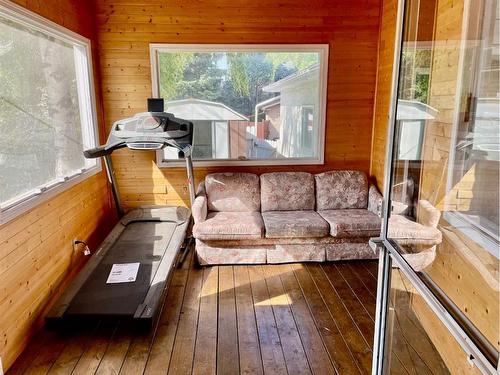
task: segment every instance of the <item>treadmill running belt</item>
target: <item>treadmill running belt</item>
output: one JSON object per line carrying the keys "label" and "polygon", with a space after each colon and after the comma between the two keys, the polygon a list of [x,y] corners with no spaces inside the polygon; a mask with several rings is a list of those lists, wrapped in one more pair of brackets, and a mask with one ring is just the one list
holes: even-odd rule
{"label": "treadmill running belt", "polygon": [[[67,310],[65,315],[98,315],[102,316],[111,315],[117,316],[122,315],[133,315],[138,307],[143,301],[158,268],[160,262],[165,255],[170,240],[178,224],[171,222],[131,222],[106,254],[91,276],[82,286],[75,296]],[[120,263],[136,263],[140,263],[136,281],[132,282],[112,284],[106,283],[113,264]]]}

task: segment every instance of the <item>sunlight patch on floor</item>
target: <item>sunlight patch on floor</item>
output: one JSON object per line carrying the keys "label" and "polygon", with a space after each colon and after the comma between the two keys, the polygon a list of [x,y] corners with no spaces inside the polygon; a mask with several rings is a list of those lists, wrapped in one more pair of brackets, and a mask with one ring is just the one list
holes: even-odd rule
{"label": "sunlight patch on floor", "polygon": [[268,299],[258,302],[254,303],[254,306],[272,306],[289,305],[289,302],[291,299],[288,293],[284,293],[284,294],[277,296],[272,297]]}

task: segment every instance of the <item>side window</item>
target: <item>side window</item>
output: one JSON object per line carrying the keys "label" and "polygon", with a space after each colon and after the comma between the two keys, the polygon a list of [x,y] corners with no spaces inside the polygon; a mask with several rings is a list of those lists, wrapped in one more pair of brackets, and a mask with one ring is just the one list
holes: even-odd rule
{"label": "side window", "polygon": [[0,210],[2,222],[22,211],[22,207],[31,207],[47,194],[100,169],[99,161],[84,159],[83,149],[94,147],[96,143],[96,126],[90,62],[90,41],[34,14],[31,18],[28,12],[18,13],[15,7],[0,7],[0,187]]}

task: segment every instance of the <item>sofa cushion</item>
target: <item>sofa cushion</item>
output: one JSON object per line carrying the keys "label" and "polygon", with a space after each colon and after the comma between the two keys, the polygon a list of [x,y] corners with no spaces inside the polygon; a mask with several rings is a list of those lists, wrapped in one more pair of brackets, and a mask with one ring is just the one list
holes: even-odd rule
{"label": "sofa cushion", "polygon": [[207,196],[208,211],[241,212],[256,212],[260,211],[260,184],[258,175],[248,173],[216,173],[205,176],[205,188]]}
{"label": "sofa cushion", "polygon": [[316,189],[316,207],[318,211],[323,210],[348,209],[362,209],[367,208],[368,201],[368,183],[366,175],[362,172],[345,170],[347,171],[331,171],[315,175]]}
{"label": "sofa cushion", "polygon": [[441,231],[434,227],[422,225],[422,224],[415,222],[402,215],[394,215],[389,218],[388,227],[388,237],[395,240],[402,245],[428,245],[430,246],[440,244],[442,240],[442,235]]}
{"label": "sofa cushion", "polygon": [[268,238],[305,237],[323,237],[328,235],[328,224],[319,214],[314,211],[272,211],[268,212],[263,212],[262,215],[265,226],[265,236]]}
{"label": "sofa cushion", "polygon": [[265,173],[260,176],[261,186],[261,200],[262,212],[269,211],[286,211],[313,210],[315,205],[314,186],[314,179],[311,174],[304,172],[277,172],[273,173]]}
{"label": "sofa cushion", "polygon": [[200,223],[196,223],[193,228],[193,236],[198,239],[205,240],[231,240],[254,239],[263,238],[264,224],[260,213],[256,212],[210,212],[207,216],[206,220]]}
{"label": "sofa cushion", "polygon": [[325,210],[317,212],[330,224],[330,234],[335,237],[364,237],[377,236],[380,234],[381,224],[381,220],[377,215],[366,209],[341,209],[337,210]]}

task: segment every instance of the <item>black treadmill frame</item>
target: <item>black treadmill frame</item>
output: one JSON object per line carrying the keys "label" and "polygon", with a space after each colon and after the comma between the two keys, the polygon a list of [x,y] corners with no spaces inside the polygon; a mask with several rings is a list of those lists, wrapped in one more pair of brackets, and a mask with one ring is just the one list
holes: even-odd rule
{"label": "black treadmill frame", "polygon": [[[126,229],[128,224],[135,222],[160,222],[165,221],[151,215],[152,210],[166,208],[161,206],[146,206],[130,211],[125,217],[121,202],[111,158],[111,153],[116,149],[127,147],[127,143],[142,141],[141,137],[126,139],[118,142],[112,131],[108,138],[107,144],[84,152],[85,156],[90,158],[103,157],[107,175],[111,188],[117,212],[120,219],[119,223],[115,226],[102,243],[101,246],[80,271],[70,285],[59,298],[56,304],[52,306],[45,318],[46,323],[49,328],[74,320],[98,318],[103,319],[111,318],[130,319],[142,327],[152,328],[159,316],[161,309],[173,272],[169,272],[176,267],[179,251],[186,238],[186,233],[190,223],[191,211],[184,207],[175,207],[182,211],[176,221],[177,225],[167,246],[165,254],[159,264],[156,272],[142,303],[137,308],[133,316],[95,315],[65,315],[73,299],[106,255]],[[162,147],[169,146],[177,148],[180,155],[185,157],[190,201],[192,207],[195,197],[192,157],[192,144],[181,145],[175,140],[164,138]],[[186,121],[176,118],[169,114],[162,115],[168,115],[169,119],[181,123]],[[158,115],[161,113],[149,113],[153,115]],[[192,139],[192,124],[191,122],[191,141]],[[172,250],[170,255],[168,249]],[[160,287],[151,288],[159,285]]]}

